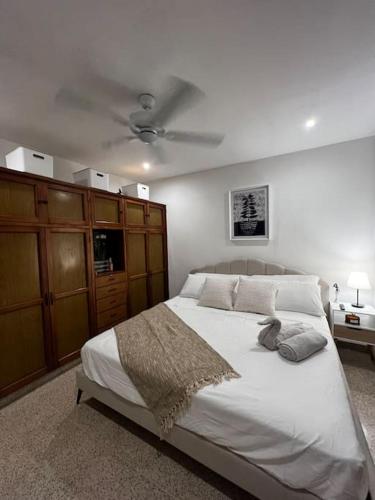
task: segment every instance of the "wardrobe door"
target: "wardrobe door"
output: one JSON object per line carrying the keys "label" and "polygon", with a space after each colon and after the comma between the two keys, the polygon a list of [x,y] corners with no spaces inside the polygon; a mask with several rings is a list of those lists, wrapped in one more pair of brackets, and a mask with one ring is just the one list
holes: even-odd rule
{"label": "wardrobe door", "polygon": [[148,292],[147,277],[142,277],[144,278],[139,278],[129,281],[128,290],[129,310],[130,312],[129,317],[135,316],[144,310],[148,309]]}
{"label": "wardrobe door", "polygon": [[46,284],[41,266],[44,259],[43,235],[42,230],[35,228],[13,228],[1,227],[0,232],[0,396],[4,395],[27,383],[47,371],[47,358],[49,350],[49,345],[47,335],[46,306],[43,299],[46,291]]}
{"label": "wardrobe door", "polygon": [[157,305],[158,303],[163,302],[168,299],[167,290],[166,275],[165,271],[160,273],[155,273],[150,275],[149,280],[150,291],[151,301],[151,306]]}
{"label": "wardrobe door", "polygon": [[35,222],[39,221],[40,215],[40,207],[44,202],[41,197],[41,183],[27,178],[9,174],[1,174],[0,182],[0,221],[27,222]]}
{"label": "wardrobe door", "polygon": [[146,225],[147,213],[147,206],[146,202],[131,200],[125,199],[125,223],[127,227],[140,227]]}
{"label": "wardrobe door", "polygon": [[127,263],[128,279],[128,294],[129,316],[133,316],[137,314],[148,307],[147,265],[147,233],[144,231],[138,230],[128,230],[126,237]]}
{"label": "wardrobe door", "polygon": [[47,204],[48,222],[54,224],[85,225],[89,223],[88,218],[88,214],[87,191],[80,189],[73,188],[57,185],[49,184],[47,190]]}
{"label": "wardrobe door", "polygon": [[48,236],[48,269],[50,294],[49,299],[51,313],[52,333],[54,342],[55,358],[59,363],[68,361],[76,355],[89,336],[90,332],[90,284],[91,279],[88,269],[88,257],[89,253],[88,236],[88,231],[80,229],[57,229],[49,229]]}
{"label": "wardrobe door", "polygon": [[118,196],[104,195],[100,195],[94,192],[92,196],[93,204],[93,213],[94,219],[93,221],[94,225],[119,226],[123,225],[123,202],[122,198]]}
{"label": "wardrobe door", "polygon": [[148,243],[147,247],[148,253],[149,288],[150,301],[152,306],[164,301],[168,298],[167,270],[166,247],[166,238],[164,233],[160,231],[149,231],[148,236]]}
{"label": "wardrobe door", "polygon": [[165,208],[157,204],[149,203],[148,206],[148,226],[158,228],[162,228],[165,224]]}

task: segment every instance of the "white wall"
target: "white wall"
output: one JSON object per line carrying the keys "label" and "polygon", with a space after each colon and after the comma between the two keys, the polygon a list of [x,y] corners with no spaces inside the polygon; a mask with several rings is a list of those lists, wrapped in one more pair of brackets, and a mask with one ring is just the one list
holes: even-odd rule
{"label": "white wall", "polygon": [[[346,288],[348,273],[352,270],[368,271],[373,286],[375,286],[375,138],[371,137],[316,149],[230,166],[155,182],[150,185],[152,199],[167,204],[169,256],[171,295],[177,294],[189,270],[202,265],[238,258],[254,257],[299,268],[319,275],[331,284],[337,281],[342,288],[341,300],[354,300],[354,292]],[[228,191],[233,188],[244,187],[267,183],[271,185],[272,219],[272,233],[270,242],[235,242],[229,240],[228,213]],[[363,299],[371,302],[373,298],[372,292],[362,292]]]}
{"label": "white wall", "polygon": [[[88,167],[76,162],[75,162],[54,156],[54,178],[60,180],[73,183],[73,172],[81,170]],[[20,145],[16,143],[8,141],[4,139],[0,139],[0,166],[6,167],[5,155]],[[110,173],[109,180],[110,185],[109,190],[113,192],[118,192],[118,189],[125,185],[133,183],[134,181],[111,174]]]}

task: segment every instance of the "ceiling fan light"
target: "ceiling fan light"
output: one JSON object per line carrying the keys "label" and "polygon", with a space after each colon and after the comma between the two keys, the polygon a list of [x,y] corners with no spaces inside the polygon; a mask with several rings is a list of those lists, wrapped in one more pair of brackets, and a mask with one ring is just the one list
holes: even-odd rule
{"label": "ceiling fan light", "polygon": [[143,142],[147,144],[151,144],[153,143],[157,140],[158,136],[157,132],[153,130],[148,130],[141,130],[139,133],[139,137],[142,141]]}

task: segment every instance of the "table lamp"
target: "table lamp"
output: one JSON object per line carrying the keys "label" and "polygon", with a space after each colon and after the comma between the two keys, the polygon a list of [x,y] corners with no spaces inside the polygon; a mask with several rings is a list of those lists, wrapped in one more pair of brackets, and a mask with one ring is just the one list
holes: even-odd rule
{"label": "table lamp", "polygon": [[368,277],[367,273],[363,272],[351,272],[348,279],[347,286],[353,288],[357,290],[357,302],[352,304],[353,307],[362,308],[365,306],[363,304],[359,304],[359,290],[371,289],[371,286]]}

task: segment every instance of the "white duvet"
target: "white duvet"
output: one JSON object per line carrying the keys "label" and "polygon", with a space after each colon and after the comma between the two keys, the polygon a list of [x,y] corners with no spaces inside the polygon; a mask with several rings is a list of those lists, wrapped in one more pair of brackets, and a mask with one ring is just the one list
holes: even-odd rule
{"label": "white duvet", "polygon": [[[263,316],[254,314],[225,311],[197,306],[197,300],[177,297],[166,304],[231,364],[242,377],[202,389],[194,396],[189,411],[178,421],[178,425],[229,449],[272,474],[289,487],[308,490],[323,499],[350,500],[365,499],[368,489],[368,477],[365,459],[358,440],[338,356],[326,319],[298,313],[278,311],[278,317],[286,321],[302,321],[312,325],[328,338],[327,348],[299,364],[282,359],[277,352],[268,351],[256,342],[260,327],[257,323]],[[144,402],[121,366],[114,330],[111,329],[87,342],[82,349],[82,360],[85,373],[92,380],[134,403],[145,407]]]}

